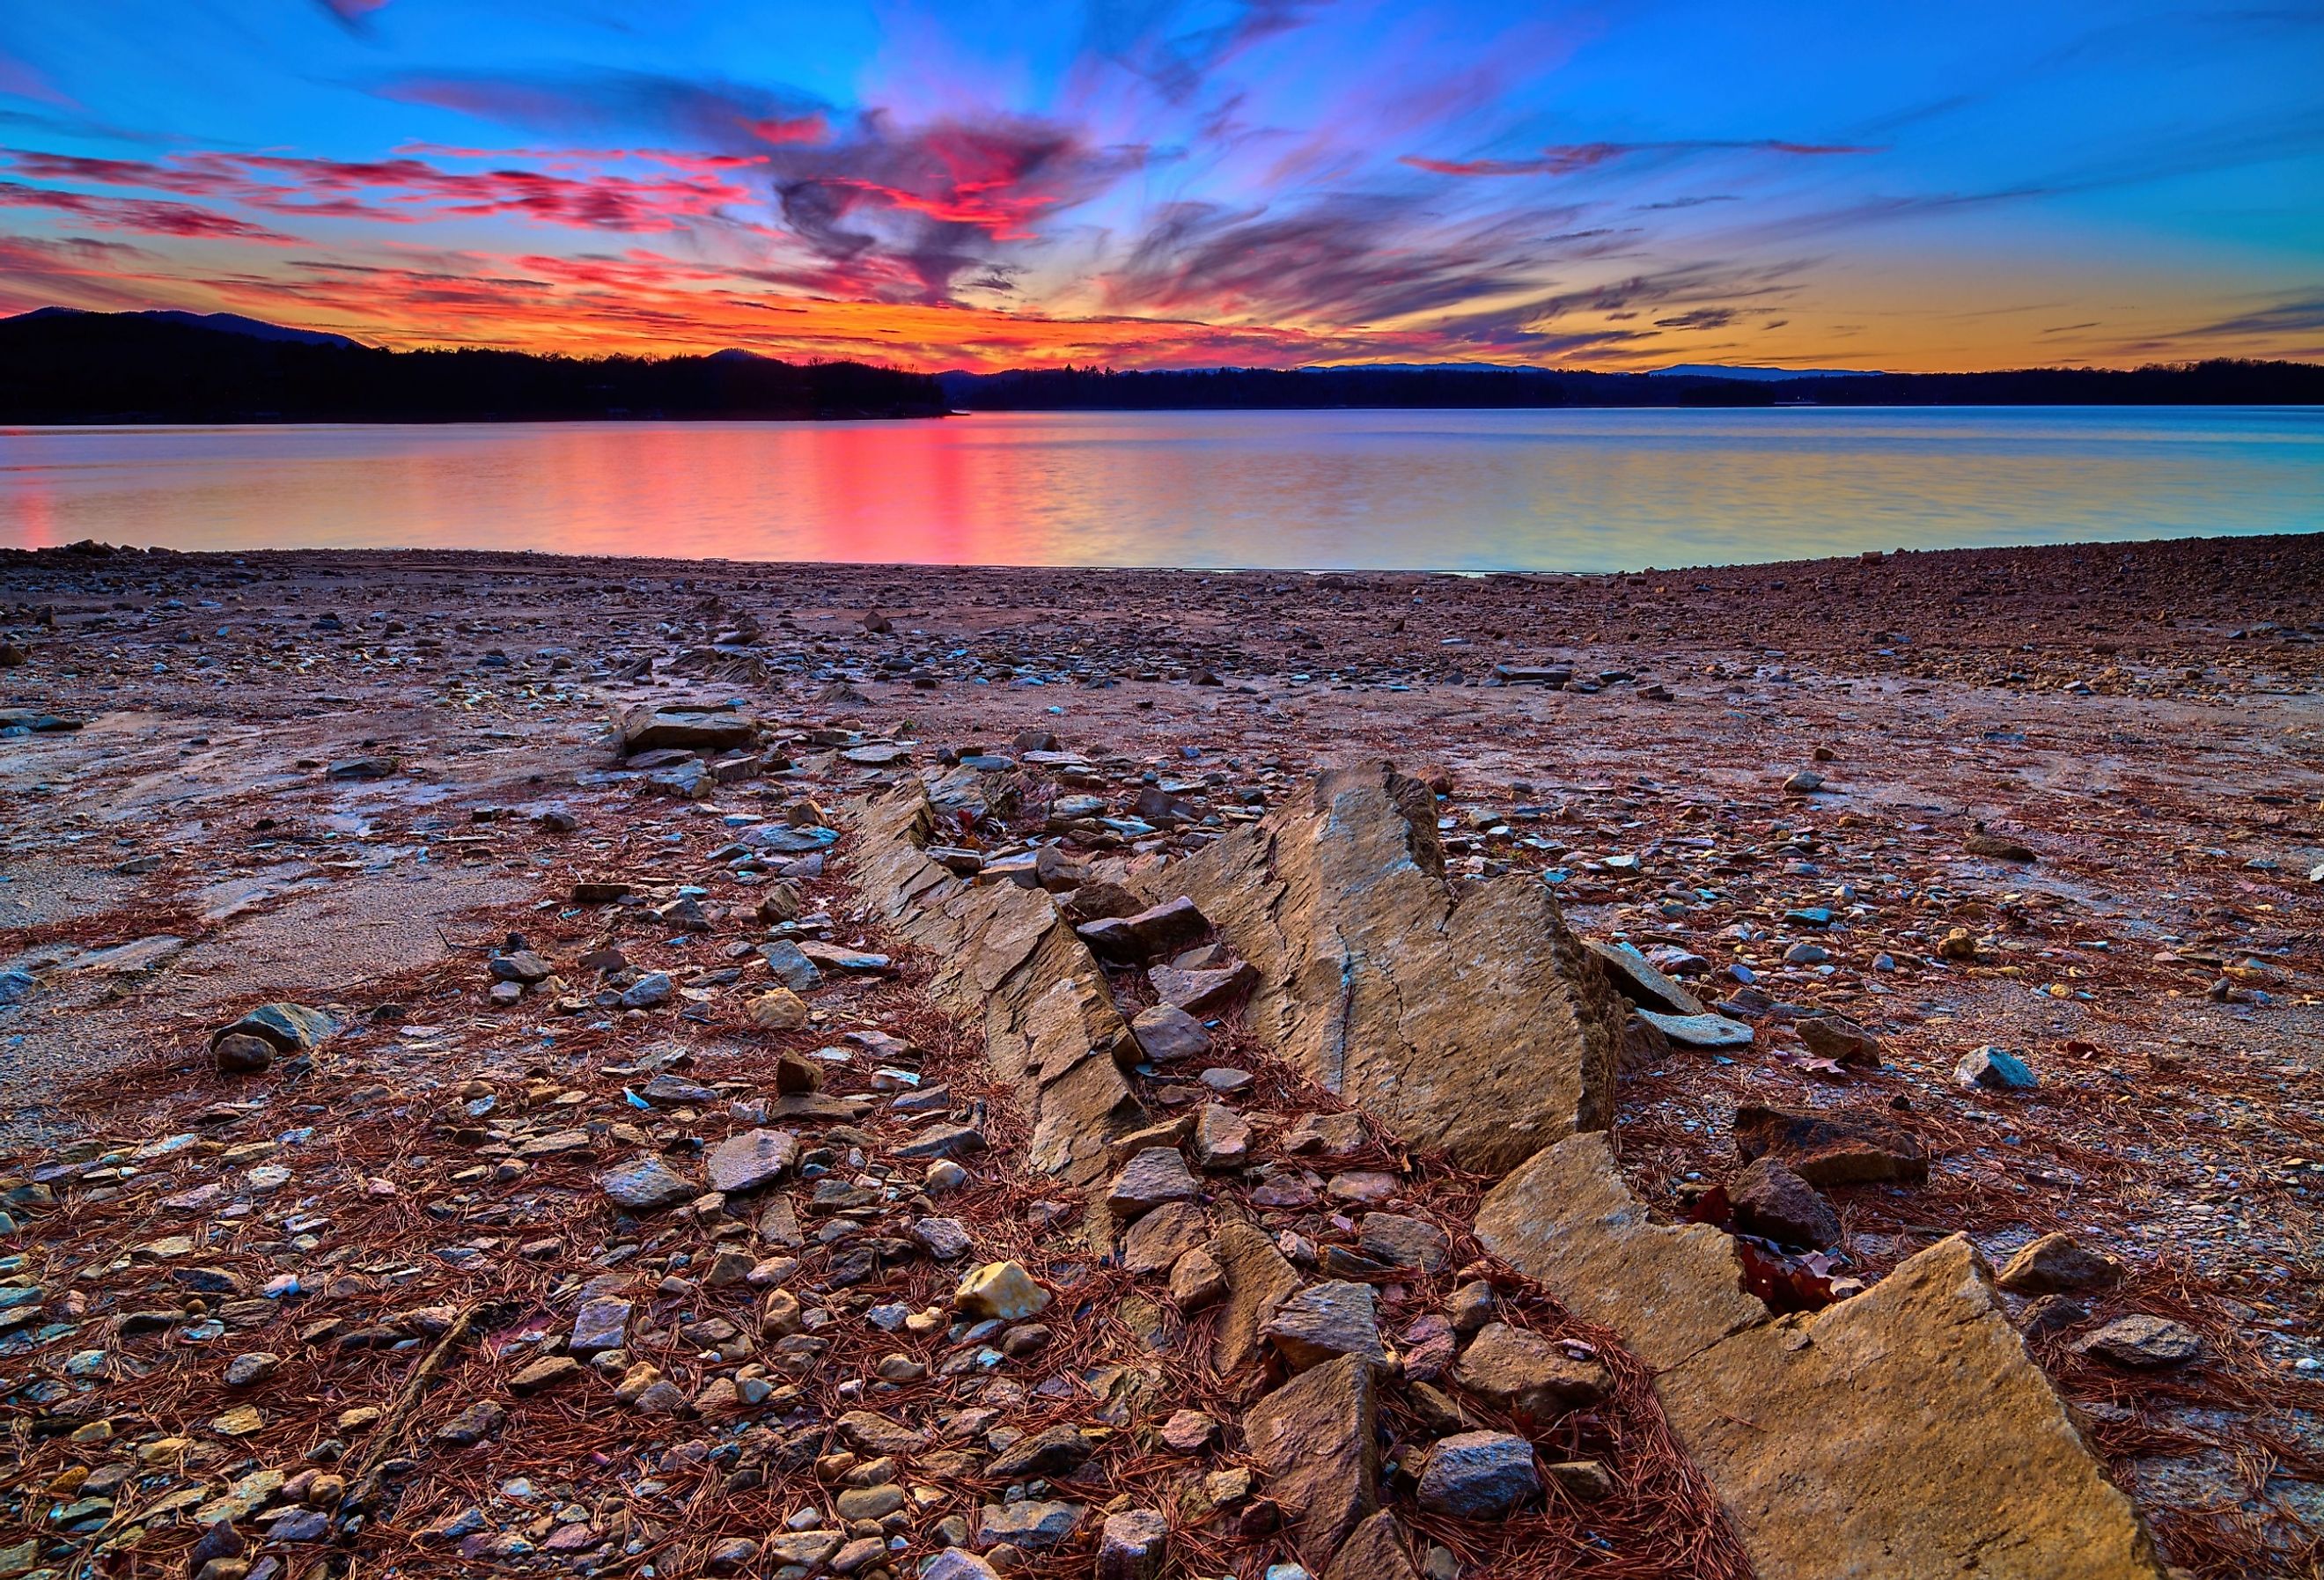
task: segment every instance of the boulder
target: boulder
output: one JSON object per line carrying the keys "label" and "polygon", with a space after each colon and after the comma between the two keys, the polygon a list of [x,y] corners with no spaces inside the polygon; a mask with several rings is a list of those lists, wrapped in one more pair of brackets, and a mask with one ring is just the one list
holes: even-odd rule
{"label": "boulder", "polygon": [[1269,1494],[1290,1521],[1299,1552],[1311,1570],[1320,1570],[1356,1526],[1378,1510],[1379,1448],[1374,1372],[1370,1363],[1351,1354],[1310,1369],[1260,1400],[1247,1414],[1243,1429],[1250,1453],[1267,1476]]}
{"label": "boulder", "polygon": [[1421,782],[1379,764],[1324,774],[1309,804],[1282,807],[1156,877],[1194,901],[1250,967],[1253,982],[1245,1023],[1304,1075],[1374,1113],[1414,1145],[1445,1148],[1465,1168],[1507,1170],[1548,1141],[1609,1123],[1619,1019],[1602,972],[1565,928],[1554,894],[1529,873],[1457,888],[1446,880],[1432,794]]}

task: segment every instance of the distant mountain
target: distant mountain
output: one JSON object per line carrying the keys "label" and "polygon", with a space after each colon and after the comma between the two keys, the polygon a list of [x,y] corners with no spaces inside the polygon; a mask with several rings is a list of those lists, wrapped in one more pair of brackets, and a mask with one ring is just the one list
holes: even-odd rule
{"label": "distant mountain", "polygon": [[1840,377],[1872,377],[1886,376],[1876,371],[1824,369],[1789,369],[1782,367],[1691,364],[1650,370],[1649,376],[1665,377],[1677,376],[1757,382],[1780,382],[1792,380]]}
{"label": "distant mountain", "polygon": [[181,310],[149,310],[116,315],[92,314],[78,310],[52,306],[34,310],[17,317],[27,319],[62,316],[97,317],[133,317],[257,339],[320,346],[355,347],[364,343],[338,334],[286,327],[226,312],[199,314]]}
{"label": "distant mountain", "polygon": [[791,364],[740,352],[694,357],[579,357],[475,349],[395,352],[362,345],[345,337],[281,328],[231,315],[41,310],[0,320],[0,423],[361,421],[401,422],[638,419],[793,420],[941,416],[949,408],[933,378],[855,363]]}

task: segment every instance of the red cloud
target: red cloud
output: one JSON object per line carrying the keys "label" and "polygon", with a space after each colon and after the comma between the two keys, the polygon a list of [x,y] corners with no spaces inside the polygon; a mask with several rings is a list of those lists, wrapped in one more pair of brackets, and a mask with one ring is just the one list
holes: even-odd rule
{"label": "red cloud", "polygon": [[0,206],[46,208],[70,214],[97,227],[189,238],[229,240],[273,245],[296,245],[298,237],[189,205],[163,200],[110,199],[0,181]]}
{"label": "red cloud", "polygon": [[752,199],[752,191],[714,173],[728,165],[702,161],[692,172],[639,178],[600,172],[572,176],[520,169],[457,172],[411,156],[362,162],[212,152],[176,155],[159,162],[135,162],[21,152],[7,156],[15,171],[32,179],[136,188],[227,199],[275,214],[407,224],[441,217],[515,216],[545,224],[633,233],[678,231],[693,220],[722,217],[727,207]]}

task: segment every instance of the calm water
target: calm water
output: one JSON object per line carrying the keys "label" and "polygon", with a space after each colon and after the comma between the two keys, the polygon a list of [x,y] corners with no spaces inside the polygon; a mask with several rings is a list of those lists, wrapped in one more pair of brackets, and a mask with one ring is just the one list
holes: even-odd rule
{"label": "calm water", "polygon": [[1600,569],[1794,559],[1867,550],[2324,530],[2324,411],[2313,409],[2047,409],[987,414],[916,423],[352,426],[0,430],[0,545],[56,544],[85,538],[195,550],[322,546],[489,548],[761,559],[1043,565]]}

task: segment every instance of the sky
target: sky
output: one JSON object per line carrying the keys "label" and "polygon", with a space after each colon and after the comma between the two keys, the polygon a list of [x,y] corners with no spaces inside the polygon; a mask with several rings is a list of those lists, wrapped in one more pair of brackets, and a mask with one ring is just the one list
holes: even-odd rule
{"label": "sky", "polygon": [[1564,4],[1406,0],[822,0],[813,5],[616,0],[86,0],[0,6],[0,314],[45,306],[224,310],[400,347],[460,344],[570,352],[853,356],[920,369],[1480,361],[1634,371],[1684,363],[1920,370],[2172,362],[2218,356],[2324,358],[2324,5],[2251,4]]}

